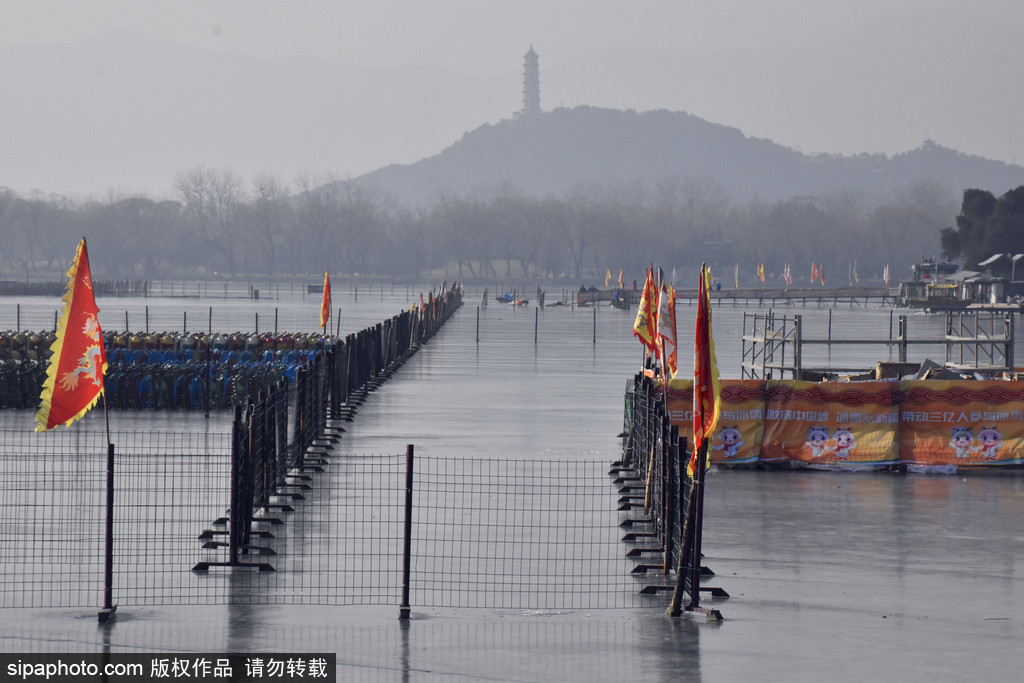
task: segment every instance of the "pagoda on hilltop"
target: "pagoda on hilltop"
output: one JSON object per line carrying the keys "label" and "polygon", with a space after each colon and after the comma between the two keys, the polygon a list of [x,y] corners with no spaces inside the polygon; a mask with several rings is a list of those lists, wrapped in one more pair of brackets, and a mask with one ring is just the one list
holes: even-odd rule
{"label": "pagoda on hilltop", "polygon": [[531,44],[530,49],[524,56],[523,101],[523,107],[520,114],[524,116],[536,115],[541,113],[540,102],[539,65],[538,55],[534,51]]}

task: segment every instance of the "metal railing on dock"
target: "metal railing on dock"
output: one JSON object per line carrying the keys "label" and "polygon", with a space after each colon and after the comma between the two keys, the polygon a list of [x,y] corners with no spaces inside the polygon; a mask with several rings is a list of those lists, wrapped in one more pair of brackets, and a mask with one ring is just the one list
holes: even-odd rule
{"label": "metal railing on dock", "polygon": [[[857,364],[849,361],[831,362],[832,347],[876,347],[890,357],[895,353],[897,364],[908,364],[911,347],[944,347],[946,367],[989,374],[1014,372],[1014,313],[997,313],[982,311],[947,312],[943,337],[911,337],[908,316],[890,314],[888,336],[879,338],[850,338],[833,336],[832,313],[829,309],[825,337],[809,337],[805,335],[804,315],[778,316],[773,313],[743,313],[741,367],[742,379],[820,379],[843,373],[868,373],[874,371],[873,364]],[[827,348],[829,362],[821,365],[807,364],[808,351],[815,349]]]}

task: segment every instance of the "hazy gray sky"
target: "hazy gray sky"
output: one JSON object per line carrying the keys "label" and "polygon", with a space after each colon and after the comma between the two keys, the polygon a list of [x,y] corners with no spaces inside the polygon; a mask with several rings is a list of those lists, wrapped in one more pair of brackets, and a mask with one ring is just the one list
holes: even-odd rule
{"label": "hazy gray sky", "polygon": [[[54,50],[121,30],[211,53],[234,53],[274,59],[303,57],[346,67],[417,67],[429,79],[438,69],[458,78],[469,99],[479,83],[478,108],[437,101],[376,117],[380,130],[363,121],[358,139],[321,137],[345,152],[302,157],[303,139],[288,140],[284,125],[273,141],[283,152],[251,157],[226,144],[221,150],[215,134],[198,141],[195,151],[177,143],[173,155],[155,148],[145,163],[131,159],[139,140],[117,153],[117,127],[102,131],[90,123],[63,131],[60,116],[42,125],[38,111],[21,114],[22,92],[5,92],[0,125],[26,133],[0,144],[0,183],[23,192],[36,187],[48,192],[97,193],[110,187],[167,194],[175,174],[191,163],[233,168],[243,175],[266,169],[289,179],[302,170],[358,174],[391,162],[409,163],[438,152],[469,129],[510,116],[519,103],[522,55],[532,44],[541,57],[542,107],[587,105],[640,110],[663,108],[685,112],[811,153],[897,153],[912,149],[928,138],[963,152],[1014,163],[1024,161],[1024,132],[1022,128],[1024,3],[989,0],[685,0],[664,1],[580,0],[191,0],[0,0],[0,55],[30,47]],[[53,152],[40,159],[30,144],[34,136],[52,141]],[[65,121],[77,121],[74,101],[66,104]],[[74,144],[83,134],[98,138],[85,146]],[[30,89],[21,80],[7,87]]]}
{"label": "hazy gray sky", "polygon": [[353,65],[431,65],[482,76],[510,68],[510,56],[518,56],[529,43],[543,45],[545,52],[564,61],[608,48],[644,46],[698,53],[734,48],[811,47],[826,49],[836,35],[853,33],[904,12],[931,12],[968,3],[937,0],[671,0],[667,1],[575,0],[363,0],[179,0],[140,2],[136,0],[3,0],[4,15],[0,27],[0,45],[45,44],[74,40],[118,28],[131,28],[145,35],[204,48],[274,56],[303,55]]}

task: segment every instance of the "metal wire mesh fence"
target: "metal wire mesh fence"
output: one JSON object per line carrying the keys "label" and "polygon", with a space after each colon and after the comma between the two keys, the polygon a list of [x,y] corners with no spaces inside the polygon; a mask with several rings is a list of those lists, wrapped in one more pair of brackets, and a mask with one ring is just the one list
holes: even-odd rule
{"label": "metal wire mesh fence", "polygon": [[[115,431],[118,492],[115,505],[114,596],[118,605],[259,604],[399,605],[401,589],[406,456],[348,456],[309,471],[269,499],[251,520],[251,537],[237,564],[216,566],[225,551],[217,533],[224,530],[230,463],[230,435],[218,424],[209,433]],[[414,606],[475,607],[518,609],[625,608],[652,604],[631,569],[618,525],[617,495],[604,462],[420,458],[415,471],[411,599]],[[11,484],[0,492],[2,567],[0,598],[4,607],[85,607],[97,605],[102,598],[105,458],[105,435],[94,428],[41,434],[11,429],[0,431],[3,449],[0,474]]]}
{"label": "metal wire mesh fence", "polygon": [[[0,513],[9,523],[0,528],[0,605],[10,607],[73,607],[122,605],[235,604],[378,604],[426,606],[544,609],[623,608],[664,602],[640,590],[650,577],[636,577],[618,526],[627,518],[618,505],[619,493],[604,462],[423,458],[413,472],[406,456],[332,456],[332,420],[351,419],[357,403],[438,328],[462,300],[457,294],[431,299],[416,317],[407,312],[350,337],[327,353],[308,358],[290,382],[247,382],[247,398],[231,412],[118,412],[119,428],[107,437],[100,412],[95,410],[72,429],[34,434],[29,411],[5,411],[0,422],[0,475],[12,485],[0,490]],[[106,543],[109,495],[113,501],[112,543]],[[112,544],[112,576],[103,566]],[[168,429],[153,428],[161,419]]]}
{"label": "metal wire mesh fence", "polygon": [[605,462],[583,461],[417,458],[414,481],[413,565],[410,602],[414,605],[522,609],[620,608],[641,606],[645,602],[620,539],[617,491],[610,483]]}
{"label": "metal wire mesh fence", "polygon": [[[83,421],[82,428],[36,434],[28,429],[0,429],[0,474],[6,483],[0,502],[4,523],[0,539],[1,594],[4,607],[73,607],[99,604],[102,598],[104,563],[104,524],[107,439],[100,418]],[[185,592],[187,577],[175,568],[199,557],[202,548],[194,541],[203,520],[222,513],[228,484],[230,434],[214,432],[160,432],[148,431],[113,431],[112,438],[119,448],[115,462],[121,487],[115,506],[116,534],[114,552],[117,593],[125,602],[156,604],[173,597],[176,602],[196,602]]]}

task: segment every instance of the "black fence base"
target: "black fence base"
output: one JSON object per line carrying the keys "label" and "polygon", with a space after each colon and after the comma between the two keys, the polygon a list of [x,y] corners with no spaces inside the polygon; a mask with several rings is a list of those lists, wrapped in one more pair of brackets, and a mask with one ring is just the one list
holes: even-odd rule
{"label": "black fence base", "polygon": [[[203,531],[199,536],[199,540],[206,540],[211,539],[215,536],[222,535],[226,536],[230,533],[226,530],[208,530]],[[276,538],[272,532],[264,530],[255,530],[250,532],[254,536],[261,538]]]}
{"label": "black fence base", "polygon": [[216,562],[199,562],[193,567],[191,571],[198,572],[206,572],[212,567],[219,567],[244,568],[257,569],[261,572],[275,572],[274,567],[268,563],[248,563]]}

